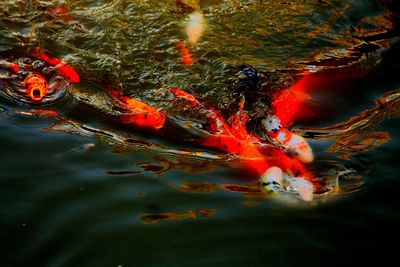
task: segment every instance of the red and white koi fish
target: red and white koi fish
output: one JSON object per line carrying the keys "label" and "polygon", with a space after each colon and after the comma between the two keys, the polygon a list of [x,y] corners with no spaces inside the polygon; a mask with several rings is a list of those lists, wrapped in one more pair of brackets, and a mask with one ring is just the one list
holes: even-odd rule
{"label": "red and white koi fish", "polygon": [[312,149],[306,140],[302,137],[292,132],[287,129],[282,127],[280,121],[277,116],[270,115],[265,119],[260,122],[264,127],[268,134],[275,144],[283,147],[287,153],[291,154],[304,163],[311,163],[314,159]]}

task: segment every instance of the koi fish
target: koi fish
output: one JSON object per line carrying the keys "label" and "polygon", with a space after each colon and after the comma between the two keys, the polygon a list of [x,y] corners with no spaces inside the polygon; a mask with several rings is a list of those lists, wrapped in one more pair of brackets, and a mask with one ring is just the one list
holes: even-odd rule
{"label": "koi fish", "polygon": [[[292,158],[282,151],[273,147],[262,148],[260,145],[260,139],[248,133],[246,127],[248,119],[247,113],[241,110],[232,116],[226,122],[218,111],[211,109],[207,109],[208,123],[208,129],[211,133],[204,135],[199,143],[204,146],[216,148],[222,151],[238,155],[242,158],[243,162],[242,167],[258,175],[262,174],[269,168],[273,166],[277,166],[287,173],[296,176],[301,176],[313,183],[314,179],[312,175],[298,159]],[[172,89],[176,96],[180,96],[190,102],[199,103],[194,96],[179,89]]]}
{"label": "koi fish", "polygon": [[57,58],[54,58],[49,56],[38,48],[33,48],[32,51],[35,56],[41,60],[52,66],[66,79],[71,82],[76,83],[80,82],[80,77],[79,75],[71,66]]}
{"label": "koi fish", "polygon": [[213,134],[207,136],[201,141],[201,145],[218,148],[220,150],[227,152],[236,154],[242,157],[243,161],[243,167],[256,174],[256,175],[260,175],[272,166],[276,166],[282,169],[285,173],[293,175],[297,177],[300,176],[314,183],[314,178],[304,165],[296,158],[293,158],[289,156],[283,151],[271,146],[263,149],[260,145],[260,140],[256,137],[249,134],[245,128],[245,124],[238,126],[234,124],[230,126],[221,118],[221,133]]}
{"label": "koi fish", "polygon": [[280,146],[283,146],[286,152],[294,156],[303,163],[311,163],[314,159],[312,150],[307,141],[302,137],[286,129],[293,124],[297,116],[299,116],[299,110],[303,102],[311,98],[306,92],[308,88],[316,79],[310,75],[306,75],[289,88],[281,91],[276,95],[272,104],[272,108],[275,114],[276,115],[268,115],[267,118],[262,120],[261,123],[274,143]]}
{"label": "koi fish", "polygon": [[[68,77],[74,81],[78,81],[79,76],[74,69],[70,66],[58,59],[50,57],[44,53],[38,55],[40,50],[33,48],[33,57],[40,57],[37,59],[23,63],[24,58],[11,56],[5,59],[0,59],[0,67],[6,75],[3,75],[3,79],[8,81],[5,83],[5,94],[9,97],[29,103],[44,103],[55,99],[64,95],[68,82],[64,79],[52,79],[53,75],[47,67],[55,65],[54,68],[59,77]],[[30,60],[32,59],[32,53],[24,52],[22,56]]]}
{"label": "koi fish", "polygon": [[149,128],[155,130],[159,130],[164,127],[166,118],[165,114],[159,111],[155,108],[145,103],[130,97],[122,95],[117,91],[112,91],[112,95],[122,102],[124,108],[127,111],[119,116],[122,122],[122,123],[137,126],[135,127]]}
{"label": "koi fish", "polygon": [[184,213],[179,213],[181,214],[171,212],[167,213],[145,213],[139,218],[143,221],[142,222],[146,224],[150,224],[157,223],[161,221],[173,221],[185,219],[190,219],[205,218],[214,216],[216,213],[216,209],[207,209],[201,208],[203,209],[190,210]]}
{"label": "koi fish", "polygon": [[70,10],[65,6],[58,6],[60,7],[55,7],[49,8],[46,10],[53,14],[62,19],[69,22],[74,20],[70,15],[69,17]]}

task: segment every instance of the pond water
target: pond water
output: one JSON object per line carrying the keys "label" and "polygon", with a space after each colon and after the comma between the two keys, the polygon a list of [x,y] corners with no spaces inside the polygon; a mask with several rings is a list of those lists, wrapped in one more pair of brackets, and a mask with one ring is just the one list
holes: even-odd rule
{"label": "pond water", "polygon": [[[0,95],[0,219],[2,248],[0,254],[0,266],[261,266],[330,265],[357,263],[363,260],[376,263],[395,255],[399,232],[400,214],[396,199],[400,182],[397,171],[400,142],[398,89],[400,85],[399,5],[395,1],[355,0],[330,1],[316,0],[277,1],[259,0],[181,0],[130,0],[104,0],[28,1],[6,0],[0,2],[0,53],[3,58],[37,47],[67,62],[79,72],[81,83],[71,83],[66,98],[46,105],[28,105]],[[309,166],[314,173],[335,177],[341,171],[352,170],[351,174],[341,178],[338,192],[310,202],[267,197],[255,189],[256,178],[228,164],[230,160],[220,162],[189,157],[172,157],[165,149],[205,150],[200,146],[184,141],[174,132],[155,134],[121,126],[107,118],[108,102],[101,99],[106,87],[118,87],[127,95],[161,106],[162,100],[154,98],[154,90],[161,88],[182,88],[210,101],[219,109],[226,109],[233,101],[234,82],[241,64],[249,64],[264,72],[268,80],[267,89],[278,90],[293,86],[307,71],[315,79],[309,84],[311,99],[303,107],[306,112],[296,120],[293,129],[307,137],[315,153],[315,162]],[[66,119],[60,123],[46,116],[27,116],[34,109],[55,110]],[[191,18],[202,26],[198,38],[186,34]],[[133,141],[125,146],[117,145],[115,139],[130,136]],[[339,123],[355,117],[349,124],[355,131],[345,131]],[[96,98],[87,101],[78,93],[86,90]],[[82,124],[104,131],[83,131]],[[224,154],[210,150],[210,157]],[[332,138],[318,137],[316,133],[324,133]],[[365,117],[357,115],[367,109]],[[388,103],[381,100],[386,93]],[[325,127],[335,125],[334,130]]]}

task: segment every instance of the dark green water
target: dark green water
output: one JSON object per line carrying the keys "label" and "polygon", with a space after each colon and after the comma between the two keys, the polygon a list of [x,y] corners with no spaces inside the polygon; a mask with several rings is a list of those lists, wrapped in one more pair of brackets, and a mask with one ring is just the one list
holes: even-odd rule
{"label": "dark green water", "polygon": [[[224,266],[334,266],[366,262],[379,264],[383,258],[394,258],[398,245],[400,214],[397,197],[400,184],[397,168],[400,135],[398,119],[387,120],[378,129],[390,133],[391,140],[373,150],[355,155],[345,162],[323,152],[330,143],[326,141],[310,141],[316,153],[316,166],[324,166],[324,161],[336,161],[357,170],[363,185],[350,193],[335,196],[322,203],[311,205],[289,205],[276,199],[252,198],[220,188],[221,184],[245,184],[250,181],[234,168],[218,166],[202,172],[189,171],[179,167],[160,174],[148,171],[125,175],[112,175],[108,171],[137,170],[141,162],[159,163],[158,156],[146,151],[121,153],[111,146],[94,138],[43,130],[51,125],[47,119],[33,118],[12,114],[16,110],[26,110],[30,107],[0,99],[0,238],[2,245],[0,252],[0,266]],[[229,101],[232,78],[239,64],[248,63],[262,69],[285,69],[291,62],[305,60],[323,51],[334,53],[341,49],[352,50],[355,35],[388,27],[389,20],[374,20],[390,12],[378,1],[355,0],[342,1],[202,1],[201,6],[207,25],[204,35],[191,49],[198,60],[191,68],[182,67],[175,42],[186,38],[184,32],[185,20],[192,10],[170,1],[65,1],[73,21],[52,15],[48,9],[61,3],[55,1],[7,1],[0,2],[0,51],[23,46],[39,46],[64,59],[77,68],[83,79],[99,88],[106,83],[116,84],[121,83],[129,94],[147,99],[152,89],[171,86],[182,87],[217,99],[221,105]],[[299,122],[297,126],[317,127],[331,125],[345,120],[374,105],[374,99],[399,87],[400,44],[394,36],[386,36],[390,42],[378,52],[379,62],[374,62],[370,77],[347,79],[351,86],[338,83],[331,86],[336,91],[321,95],[316,104],[329,106],[329,113],[314,120]],[[102,115],[68,99],[48,107],[87,124],[108,129],[114,126],[103,119]],[[215,192],[193,193],[177,190],[174,186],[186,182],[208,182],[216,185]],[[141,216],[146,213],[176,213],[188,218],[147,224]],[[143,136],[164,144],[169,137]],[[189,145],[176,143],[170,145],[184,147]],[[134,132],[119,130],[135,136]]]}

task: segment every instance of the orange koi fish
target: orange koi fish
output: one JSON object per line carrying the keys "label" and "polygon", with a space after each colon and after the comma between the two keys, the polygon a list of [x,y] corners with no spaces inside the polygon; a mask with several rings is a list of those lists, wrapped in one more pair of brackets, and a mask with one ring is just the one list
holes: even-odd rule
{"label": "orange koi fish", "polygon": [[145,103],[130,97],[126,96],[120,94],[120,92],[114,90],[111,94],[123,103],[123,106],[126,110],[128,112],[121,115],[120,116],[122,123],[137,126],[135,127],[149,128],[155,130],[159,130],[164,127],[166,118],[165,114],[159,111],[155,108]]}
{"label": "orange koi fish", "polygon": [[54,58],[49,56],[38,48],[33,48],[32,51],[36,57],[37,57],[41,60],[45,61],[48,64],[55,67],[56,70],[66,79],[71,82],[77,83],[80,82],[80,77],[79,75],[71,66],[57,58]]}

